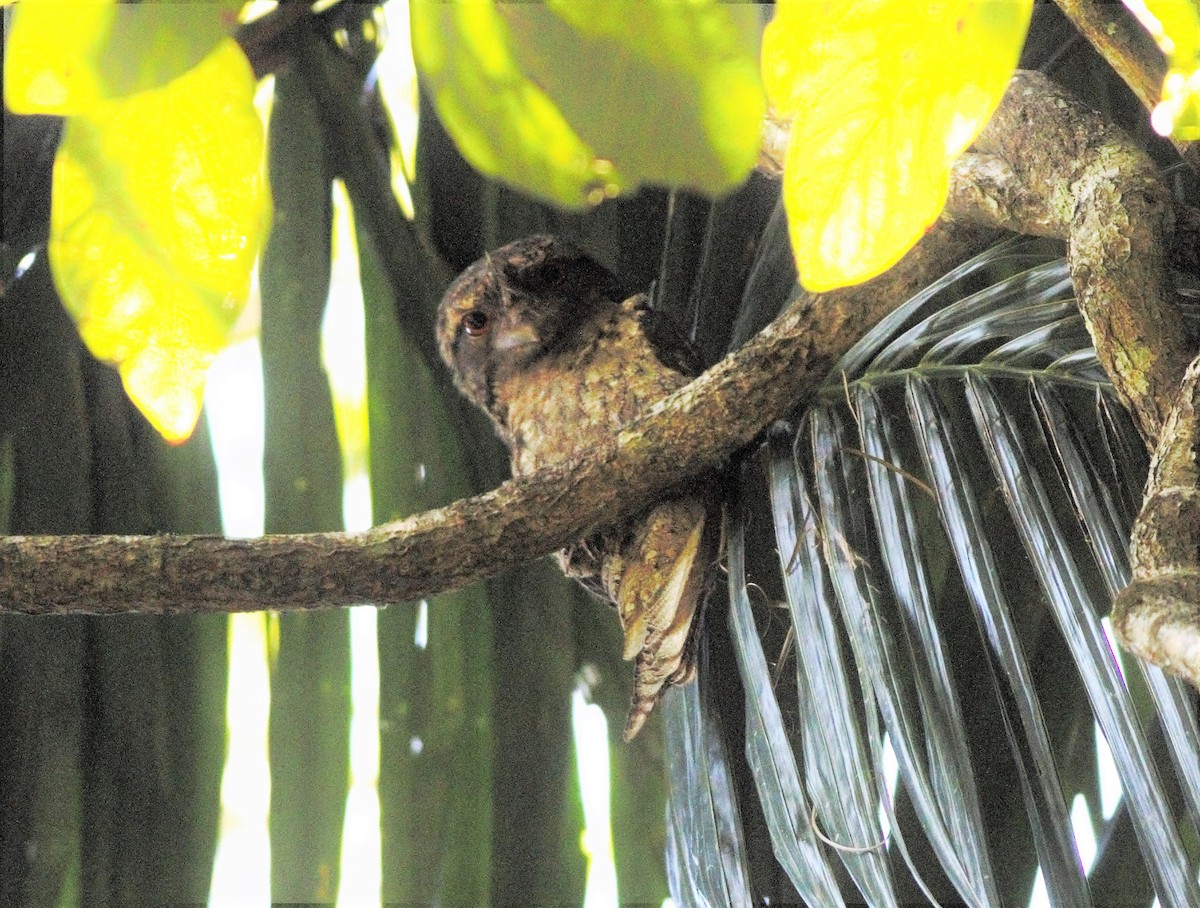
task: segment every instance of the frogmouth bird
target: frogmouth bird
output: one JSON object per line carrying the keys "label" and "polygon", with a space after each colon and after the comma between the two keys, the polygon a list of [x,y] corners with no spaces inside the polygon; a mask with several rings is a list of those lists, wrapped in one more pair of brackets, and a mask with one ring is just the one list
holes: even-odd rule
{"label": "frogmouth bird", "polygon": [[[651,316],[646,294],[623,298],[617,277],[574,246],[551,237],[535,236],[510,243],[467,268],[448,289],[440,305],[437,326],[440,353],[466,397],[487,413],[510,452],[514,476],[526,476],[544,468],[569,466],[616,436],[621,427],[700,372],[687,343]],[[701,479],[666,501],[649,503],[645,511],[613,526],[599,526],[555,555],[564,572],[616,607],[624,637],[623,657],[634,662],[634,686],[624,737],[629,741],[638,733],[666,686],[686,683],[695,673],[695,639],[703,596],[720,548],[720,506],[711,480]]]}

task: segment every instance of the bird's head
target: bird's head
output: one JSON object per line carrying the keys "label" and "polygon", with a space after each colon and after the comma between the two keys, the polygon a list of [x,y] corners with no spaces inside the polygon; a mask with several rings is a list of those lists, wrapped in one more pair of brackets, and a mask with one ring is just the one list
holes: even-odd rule
{"label": "bird's head", "polygon": [[437,323],[439,349],[459,388],[473,403],[495,416],[495,389],[506,379],[530,367],[535,361],[569,343],[573,330],[601,309],[618,305],[621,299],[620,284],[614,275],[570,243],[539,235],[511,242],[468,267],[450,286],[440,304]]}

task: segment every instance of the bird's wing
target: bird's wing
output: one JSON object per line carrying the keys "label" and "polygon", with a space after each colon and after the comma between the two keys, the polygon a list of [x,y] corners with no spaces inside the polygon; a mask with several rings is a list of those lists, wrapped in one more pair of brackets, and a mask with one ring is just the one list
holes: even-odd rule
{"label": "bird's wing", "polygon": [[687,497],[662,503],[654,508],[622,551],[623,573],[617,585],[617,606],[624,634],[624,659],[635,659],[634,691],[624,734],[626,741],[636,735],[657,702],[664,687],[689,680],[694,674],[693,627],[706,590],[707,580],[720,554],[720,513],[708,497]]}

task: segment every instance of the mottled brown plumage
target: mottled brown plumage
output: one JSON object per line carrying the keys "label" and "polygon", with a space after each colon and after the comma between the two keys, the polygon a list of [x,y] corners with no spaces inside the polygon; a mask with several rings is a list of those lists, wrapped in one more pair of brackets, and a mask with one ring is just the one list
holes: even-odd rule
{"label": "mottled brown plumage", "polygon": [[[449,288],[440,307],[437,327],[440,352],[464,394],[489,415],[510,451],[514,476],[524,476],[550,466],[568,466],[615,436],[619,429],[653,403],[690,381],[697,369],[686,344],[651,324],[647,296],[639,294],[622,301],[617,278],[574,246],[549,237],[537,236],[513,242],[470,266]],[[702,481],[680,497],[657,503],[629,521],[595,530],[557,555],[564,572],[616,606],[624,634],[624,658],[635,660],[634,693],[624,736],[629,741],[641,727],[666,686],[686,682],[694,675],[693,627],[719,547],[719,512],[711,487]]]}

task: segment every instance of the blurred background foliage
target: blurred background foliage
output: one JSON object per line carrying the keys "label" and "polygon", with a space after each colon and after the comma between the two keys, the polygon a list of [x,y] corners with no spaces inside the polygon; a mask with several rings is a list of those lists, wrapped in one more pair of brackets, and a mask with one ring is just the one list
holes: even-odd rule
{"label": "blurred background foliage", "polygon": [[[1128,572],[1124,546],[1146,468],[1144,449],[1094,361],[1054,244],[999,238],[866,337],[841,366],[846,374],[729,467],[729,593],[709,603],[699,684],[672,692],[636,743],[611,749],[611,834],[620,903],[856,905],[1189,905],[1196,905],[1200,766],[1194,692],[1112,652],[1101,619]],[[444,282],[488,249],[536,231],[578,241],[636,291],[652,286],[657,311],[689,328],[708,363],[746,340],[798,291],[777,182],[756,173],[715,201],[689,189],[649,186],[574,212],[539,201],[470,167],[422,92],[414,108],[419,142],[405,181],[399,112],[376,60],[388,37],[374,3],[281,7],[237,36],[275,70],[267,145],[274,225],[260,262],[266,531],[299,532],[345,526],[343,480],[367,472],[374,523],[492,488],[508,475],[506,456],[482,418],[459,400],[433,355],[432,317]],[[585,897],[584,816],[572,739],[572,696],[584,696],[620,723],[630,683],[612,617],[542,561],[475,587],[377,613],[379,900],[404,904],[579,904]],[[198,904],[209,899],[226,743],[227,622],[219,617],[3,618],[0,632],[0,905]],[[128,400],[115,371],[91,358],[59,299],[47,264],[51,171],[62,120],[5,110],[0,278],[0,518],[9,533],[218,533],[217,481],[204,420],[187,443],[169,448]],[[343,820],[355,773],[350,746],[353,617],[344,612],[281,616],[269,625],[270,890],[274,901],[330,903],[345,890]],[[1195,178],[1149,127],[1144,110],[1051,5],[1038,3],[1021,65],[1044,68],[1133,133],[1159,161],[1181,200],[1197,203]],[[367,433],[335,408],[320,348],[333,260],[335,177],[349,201],[365,319]],[[658,108],[631,91],[623,99],[644,117]],[[1121,780],[1119,800],[1105,783],[1107,765]]]}

